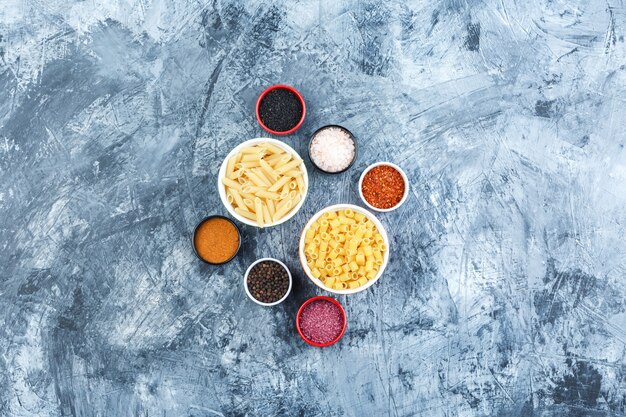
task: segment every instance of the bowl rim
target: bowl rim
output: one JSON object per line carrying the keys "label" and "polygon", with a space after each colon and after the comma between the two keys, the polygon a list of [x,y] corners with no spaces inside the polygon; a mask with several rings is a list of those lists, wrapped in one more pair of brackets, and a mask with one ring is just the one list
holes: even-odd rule
{"label": "bowl rim", "polygon": [[[291,146],[279,140],[271,138],[265,138],[259,137],[257,138],[249,139],[235,146],[224,158],[217,175],[217,184],[219,197],[222,203],[230,215],[240,222],[247,225],[259,228],[273,227],[281,224],[292,218],[302,207],[308,194],[309,185],[309,181],[307,169],[303,159]],[[292,153],[302,160],[300,167],[303,174],[303,179],[305,184],[305,188],[299,203],[284,217],[277,222],[261,226],[255,222],[242,216],[235,212],[231,204],[227,202],[225,188],[221,180],[225,174],[227,162],[232,156],[242,148],[262,142],[268,142],[280,147],[286,151]]]}
{"label": "bowl rim", "polygon": [[[242,243],[242,236],[241,231],[237,225],[232,219],[222,215],[210,215],[201,220],[195,227],[193,232],[191,236],[192,243],[192,247],[195,254],[200,260],[210,265],[223,265],[231,261],[235,258],[239,251],[241,247]],[[199,228],[203,224],[207,221],[214,218],[218,218],[226,220],[232,224],[235,228],[237,232],[238,238],[238,244],[237,248],[231,257],[226,260],[222,262],[217,263],[211,262],[201,257],[197,250],[195,243],[195,238]]]}
{"label": "bowl rim", "polygon": [[[261,127],[268,132],[275,135],[288,135],[294,132],[300,128],[304,121],[306,113],[306,106],[303,97],[300,92],[293,87],[285,84],[274,84],[264,90],[259,96],[256,103],[255,110],[257,120]],[[298,123],[292,128],[286,131],[276,131],[269,128],[262,122],[259,111],[261,101],[268,93],[272,91],[278,89],[285,89],[293,93],[299,100],[302,106],[302,115]]]}
{"label": "bowl rim", "polygon": [[[327,296],[318,295],[308,299],[302,304],[298,311],[296,315],[296,328],[300,336],[304,341],[310,345],[317,347],[327,347],[332,345],[338,342],[343,336],[346,330],[347,326],[347,316],[345,310],[339,301]],[[333,340],[329,342],[325,343],[318,343],[313,341],[306,338],[302,331],[300,327],[299,320],[302,312],[306,306],[313,302],[319,300],[325,300],[330,302],[339,307],[343,318],[343,326],[341,331],[339,335]]]}
{"label": "bowl rim", "polygon": [[[373,285],[380,279],[388,263],[390,255],[390,242],[386,230],[381,222],[375,215],[364,208],[353,204],[335,204],[326,207],[320,210],[313,215],[305,225],[302,230],[299,241],[298,250],[299,259],[303,270],[305,274],[315,285],[324,290],[335,294],[344,295],[354,294],[365,290]],[[376,276],[364,285],[357,288],[351,289],[336,290],[327,287],[318,279],[312,276],[310,269],[306,262],[306,257],[304,253],[304,240],[306,231],[314,221],[316,221],[324,212],[334,210],[345,209],[346,207],[359,212],[367,216],[369,220],[373,222],[379,231],[384,241],[387,246],[387,250],[383,253],[383,263]]]}
{"label": "bowl rim", "polygon": [[[248,268],[244,274],[244,288],[246,293],[249,298],[257,304],[262,306],[269,307],[277,305],[283,302],[289,295],[291,291],[292,287],[292,276],[290,271],[288,267],[281,261],[275,258],[265,257],[266,258],[261,258],[253,262]],[[278,300],[272,303],[265,303],[260,301],[253,297],[249,290],[247,282],[248,276],[252,268],[257,264],[264,261],[272,261],[277,263],[281,265],[287,272],[289,280],[289,285],[287,290],[285,294]]]}
{"label": "bowl rim", "polygon": [[[308,143],[307,148],[307,152],[309,159],[311,163],[316,169],[325,174],[332,175],[340,174],[345,172],[352,167],[357,159],[358,155],[358,142],[356,136],[348,129],[343,126],[335,124],[329,124],[321,127],[316,130],[311,136]],[[355,150],[354,156],[352,160],[348,166],[342,170],[335,172],[326,171],[318,166],[314,161],[311,156],[311,145],[313,140],[318,133],[327,128],[331,128],[332,127],[338,128],[347,132],[350,136],[354,144]]]}
{"label": "bowl rim", "polygon": [[[405,172],[397,165],[393,163],[386,161],[382,161],[371,164],[365,168],[360,177],[358,183],[359,195],[364,204],[369,208],[375,211],[380,212],[390,212],[395,210],[401,206],[407,200],[409,193],[409,183],[408,178]],[[399,172],[403,179],[405,184],[405,188],[404,193],[400,201],[394,206],[390,208],[378,208],[370,204],[365,198],[362,191],[362,186],[363,180],[365,176],[369,171],[378,166],[385,166],[385,165],[393,168]]]}

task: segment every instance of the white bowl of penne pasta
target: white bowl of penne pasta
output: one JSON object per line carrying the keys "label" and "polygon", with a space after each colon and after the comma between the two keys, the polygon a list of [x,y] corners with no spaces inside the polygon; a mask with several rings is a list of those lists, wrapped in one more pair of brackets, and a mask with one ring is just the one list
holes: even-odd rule
{"label": "white bowl of penne pasta", "polygon": [[221,165],[218,175],[218,191],[222,202],[230,214],[239,221],[250,226],[261,227],[275,226],[285,222],[295,215],[304,203],[309,186],[307,171],[302,158],[288,145],[278,140],[266,138],[256,138],[241,143],[228,154]]}
{"label": "white bowl of penne pasta", "polygon": [[349,204],[337,204],[325,208],[316,213],[304,227],[299,243],[299,258],[305,273],[314,284],[327,291],[337,294],[352,294],[365,290],[374,284],[383,273],[389,259],[389,239],[382,223],[370,212],[358,206]]}

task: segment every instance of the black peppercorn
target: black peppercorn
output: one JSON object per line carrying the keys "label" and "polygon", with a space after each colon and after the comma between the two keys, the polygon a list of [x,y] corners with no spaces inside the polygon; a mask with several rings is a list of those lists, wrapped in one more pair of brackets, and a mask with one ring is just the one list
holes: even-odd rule
{"label": "black peppercorn", "polygon": [[289,288],[289,278],[288,271],[280,264],[274,261],[262,261],[253,266],[248,275],[247,280],[248,290],[255,299],[263,303],[273,303],[279,300],[285,295]]}

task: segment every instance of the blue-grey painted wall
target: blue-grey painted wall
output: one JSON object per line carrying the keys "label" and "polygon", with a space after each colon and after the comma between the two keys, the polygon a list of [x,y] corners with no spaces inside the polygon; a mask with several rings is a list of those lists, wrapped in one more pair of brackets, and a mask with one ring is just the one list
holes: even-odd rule
{"label": "blue-grey painted wall", "polygon": [[[214,1],[146,0],[128,1],[2,0],[0,12],[0,416],[322,416],[326,417],[403,416],[626,416],[626,157],[624,133],[626,129],[626,4],[623,0],[591,1],[522,0],[320,1]],[[202,216],[224,212],[215,188],[217,168],[228,151],[243,140],[264,135],[253,114],[255,99],[264,88],[280,81],[301,90],[309,109],[303,128],[284,140],[304,156],[309,135],[322,124],[340,123],[354,132],[360,143],[358,162],[342,176],[324,176],[310,168],[311,187],[306,204],[294,219],[269,231],[246,227],[242,253],[226,267],[209,267],[194,258],[189,235]],[[392,238],[392,259],[382,280],[364,293],[340,298],[349,316],[348,332],[338,345],[322,350],[305,345],[294,330],[294,314],[305,299],[321,292],[303,275],[296,257],[297,238],[306,220],[317,210],[335,202],[359,203],[356,184],[363,167],[382,159],[401,164],[412,181],[409,199],[399,210],[379,216]],[[296,283],[291,298],[278,308],[261,308],[247,299],[241,284],[243,270],[262,255],[280,258],[291,268]]]}

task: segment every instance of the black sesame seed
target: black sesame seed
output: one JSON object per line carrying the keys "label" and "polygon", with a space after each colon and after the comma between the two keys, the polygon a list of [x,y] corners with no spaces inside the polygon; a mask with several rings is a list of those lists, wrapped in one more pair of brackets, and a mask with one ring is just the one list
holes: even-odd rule
{"label": "black sesame seed", "polygon": [[292,92],[283,88],[277,88],[267,93],[262,99],[259,106],[259,116],[263,124],[271,130],[279,132],[285,132],[295,127],[299,122],[302,117],[303,111],[302,104],[297,96]]}

